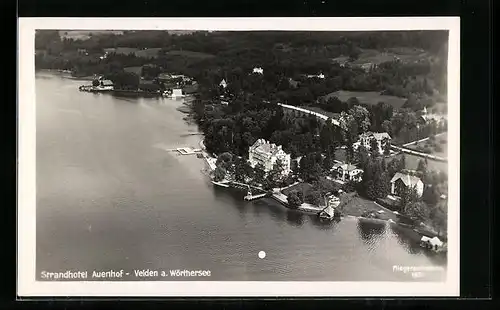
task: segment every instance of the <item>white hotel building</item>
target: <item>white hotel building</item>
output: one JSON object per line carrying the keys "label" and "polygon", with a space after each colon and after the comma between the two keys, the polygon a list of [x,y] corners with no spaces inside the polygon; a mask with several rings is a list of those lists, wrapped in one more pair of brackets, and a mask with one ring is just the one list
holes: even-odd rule
{"label": "white hotel building", "polygon": [[263,165],[266,172],[272,170],[277,160],[281,161],[284,167],[284,175],[288,174],[291,170],[290,165],[291,160],[290,155],[284,152],[281,145],[272,144],[267,141],[263,139],[258,139],[249,149],[249,161],[251,166],[254,167],[259,164]]}

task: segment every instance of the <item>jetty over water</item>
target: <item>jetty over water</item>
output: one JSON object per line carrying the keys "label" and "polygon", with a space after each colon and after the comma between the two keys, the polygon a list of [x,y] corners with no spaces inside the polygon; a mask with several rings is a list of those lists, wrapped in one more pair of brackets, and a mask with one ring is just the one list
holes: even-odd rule
{"label": "jetty over water", "polygon": [[178,154],[182,155],[193,155],[200,154],[202,153],[202,149],[198,148],[183,147],[179,147],[181,148],[169,149],[168,151],[180,153]]}

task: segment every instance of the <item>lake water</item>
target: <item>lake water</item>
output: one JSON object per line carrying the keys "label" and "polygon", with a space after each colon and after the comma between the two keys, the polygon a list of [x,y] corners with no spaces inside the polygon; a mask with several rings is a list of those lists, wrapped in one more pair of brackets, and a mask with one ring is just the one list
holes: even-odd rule
{"label": "lake water", "polygon": [[[50,73],[37,73],[36,83],[37,135],[37,239],[36,264],[38,281],[42,272],[125,270],[131,274],[124,280],[141,280],[132,275],[135,269],[166,270],[176,269],[211,270],[211,277],[205,280],[328,281],[435,281],[444,279],[445,272],[428,272],[415,279],[410,273],[394,272],[393,266],[446,266],[445,259],[426,252],[389,225],[359,222],[355,219],[344,219],[340,222],[320,222],[317,217],[288,210],[271,201],[244,202],[241,194],[213,187],[202,172],[206,163],[195,156],[180,156],[167,150],[184,146],[199,147],[200,136],[186,134],[198,130],[183,120],[184,115],[176,109],[184,103],[166,99],[117,98],[107,94],[94,94],[78,91],[78,86],[86,82],[66,78]],[[147,280],[200,280],[200,278],[156,278]],[[267,256],[261,260],[258,256],[259,251],[265,251]]]}

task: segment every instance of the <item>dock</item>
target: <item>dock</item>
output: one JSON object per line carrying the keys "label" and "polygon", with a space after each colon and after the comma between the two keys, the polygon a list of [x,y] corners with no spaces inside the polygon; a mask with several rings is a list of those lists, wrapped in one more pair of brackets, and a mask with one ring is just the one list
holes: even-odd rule
{"label": "dock", "polygon": [[267,195],[267,193],[261,193],[263,194],[252,195],[250,194],[245,196],[243,200],[250,201],[266,197]]}
{"label": "dock", "polygon": [[180,147],[182,148],[169,149],[168,151],[172,152],[176,152],[180,154],[181,155],[189,155],[202,154],[202,149],[198,148],[194,149],[195,148],[185,147]]}

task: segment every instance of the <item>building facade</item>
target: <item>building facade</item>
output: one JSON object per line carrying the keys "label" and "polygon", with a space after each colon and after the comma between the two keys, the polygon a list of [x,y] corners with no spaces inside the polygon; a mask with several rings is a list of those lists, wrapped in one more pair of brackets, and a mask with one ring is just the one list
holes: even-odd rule
{"label": "building facade", "polygon": [[337,163],[333,166],[332,171],[336,176],[337,179],[346,182],[352,181],[356,182],[360,182],[362,178],[363,170],[358,168],[354,165],[345,163]]}
{"label": "building facade", "polygon": [[379,154],[384,154],[384,151],[388,143],[389,144],[390,144],[391,138],[389,134],[385,132],[379,133],[369,132],[365,132],[367,133],[364,133],[359,136],[359,140],[355,143],[353,145],[354,150],[356,150],[361,146],[368,150],[371,150],[372,145],[372,141],[375,140],[376,141]]}
{"label": "building facade", "polygon": [[394,176],[390,181],[391,185],[391,194],[395,196],[400,196],[403,191],[409,188],[415,188],[417,196],[421,197],[423,193],[424,185],[420,178],[407,174],[398,172]]}
{"label": "building facade", "polygon": [[255,67],[255,69],[254,67],[252,73],[259,74],[263,74],[263,68],[259,67]]}
{"label": "building facade", "polygon": [[267,141],[263,139],[258,139],[249,149],[249,161],[251,166],[255,167],[260,164],[263,166],[265,171],[268,172],[273,169],[275,164],[279,159],[283,165],[283,174],[286,175],[291,171],[290,165],[291,161],[290,154],[285,153],[280,145],[271,144]]}

